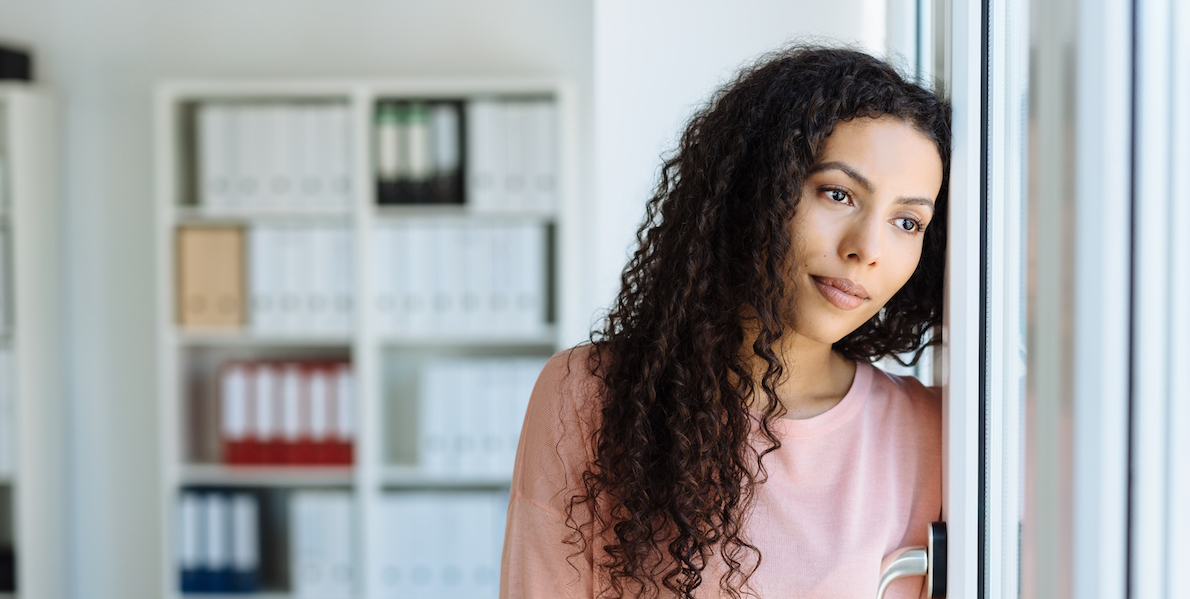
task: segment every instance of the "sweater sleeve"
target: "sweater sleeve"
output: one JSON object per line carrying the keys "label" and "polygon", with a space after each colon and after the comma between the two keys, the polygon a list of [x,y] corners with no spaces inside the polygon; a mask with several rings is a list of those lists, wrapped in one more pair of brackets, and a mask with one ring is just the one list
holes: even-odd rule
{"label": "sweater sleeve", "polygon": [[586,539],[590,539],[591,511],[584,505],[575,507],[572,524],[567,522],[566,507],[581,485],[581,475],[591,460],[590,442],[592,429],[589,416],[594,406],[597,381],[587,368],[587,349],[581,348],[559,353],[547,363],[534,388],[526,414],[516,456],[501,564],[500,599],[564,599],[593,597],[593,554],[591,546],[578,538],[574,525],[582,530]]}

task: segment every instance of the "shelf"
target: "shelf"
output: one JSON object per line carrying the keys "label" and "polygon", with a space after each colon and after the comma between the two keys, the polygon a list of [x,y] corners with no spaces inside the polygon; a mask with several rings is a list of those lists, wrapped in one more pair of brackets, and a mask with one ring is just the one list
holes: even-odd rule
{"label": "shelf", "polygon": [[522,222],[529,220],[536,220],[544,223],[551,222],[557,218],[555,211],[527,210],[477,211],[464,204],[387,204],[373,206],[378,218],[440,218],[445,217],[463,219],[479,219],[485,222],[498,222],[502,220]]}
{"label": "shelf", "polygon": [[223,346],[244,347],[268,347],[273,346],[296,347],[346,347],[352,344],[351,336],[344,335],[295,334],[291,335],[277,334],[263,334],[245,330],[178,330],[176,334],[179,345],[193,347]]}
{"label": "shelf", "polygon": [[383,486],[390,490],[395,489],[485,489],[508,488],[511,484],[511,478],[507,476],[473,476],[451,475],[429,475],[412,466],[387,466],[383,472]]}
{"label": "shelf", "polygon": [[512,335],[505,333],[475,334],[457,333],[386,334],[379,337],[381,345],[392,347],[480,347],[553,348],[556,344],[557,333],[555,327],[549,327],[539,332],[525,335]]}
{"label": "shelf", "polygon": [[[410,333],[380,334],[378,338],[381,345],[388,347],[478,347],[553,348],[556,343],[556,331],[552,326],[539,332],[526,335],[511,335],[503,333],[478,334],[456,333]],[[189,347],[208,347],[215,346],[238,347],[346,347],[353,345],[352,337],[343,335],[330,335],[324,336],[295,334],[291,336],[278,334],[262,334],[241,330],[177,331],[177,341],[179,345]]]}
{"label": "shelf", "polygon": [[197,206],[176,206],[174,210],[175,222],[180,225],[225,224],[238,224],[257,221],[302,221],[343,223],[351,219],[353,213],[344,209],[309,209],[293,208],[264,211],[260,210],[214,210]]}
{"label": "shelf", "polygon": [[187,465],[182,467],[180,479],[183,485],[199,485],[245,487],[344,487],[353,485],[354,470],[350,467],[318,466],[245,466],[204,465]]}
{"label": "shelf", "polygon": [[[495,78],[446,80],[188,81],[158,87],[157,289],[160,366],[158,371],[164,515],[176,514],[174,500],[183,492],[250,494],[260,502],[262,543],[276,551],[262,550],[262,592],[240,595],[256,599],[288,599],[298,595],[284,565],[295,546],[287,510],[304,491],[350,496],[356,522],[349,549],[359,563],[375,568],[389,530],[383,506],[416,495],[492,495],[496,502],[511,488],[511,474],[476,476],[429,474],[416,466],[418,376],[426,363],[437,361],[542,361],[557,351],[560,328],[550,321],[565,315],[560,241],[572,215],[572,188],[564,174],[574,150],[566,139],[573,127],[566,84],[552,79]],[[450,194],[477,201],[470,204],[380,204],[372,151],[379,103],[417,99],[452,101],[523,102],[554,99],[554,112],[521,112],[556,119],[554,124],[527,120],[555,138],[531,151],[523,134],[520,177],[554,175],[554,189],[525,187],[525,194]],[[320,102],[332,97],[343,100],[349,113],[350,197],[301,205],[343,208],[334,210],[273,210],[274,203],[251,211],[197,206],[201,147],[196,133],[205,100]],[[289,361],[350,361],[353,377],[351,423],[356,464],[349,467],[222,465],[219,438],[223,405],[222,367],[237,362],[282,362]],[[291,311],[279,323],[337,324],[302,333],[259,332],[263,321],[247,309],[245,325],[218,329],[183,327],[177,318],[178,228],[221,225],[244,229],[242,295],[251,297],[253,272],[260,291],[279,284],[292,293],[299,275],[323,285],[333,278],[337,294],[349,288],[354,305],[351,319],[301,321]],[[396,314],[398,281],[427,298],[429,293],[482,293],[481,285],[457,285],[471,275],[481,282],[482,267],[507,280],[505,301],[532,294],[533,312],[510,305],[486,319],[472,319],[452,297],[452,314],[432,317],[423,302],[413,314]],[[324,239],[295,250],[280,248],[276,238],[298,229],[334,229],[334,245]],[[180,594],[174,559],[166,556],[159,565],[165,587],[157,595],[174,599],[215,599],[216,594]],[[162,545],[170,557],[180,538],[173,517],[162,522]],[[466,251],[442,251],[421,262],[428,243],[455,243]],[[419,246],[398,246],[393,238],[412,229],[421,237]],[[517,367],[498,380],[528,382],[528,368]],[[350,237],[350,271],[343,270],[342,233]],[[510,151],[509,140],[488,141],[489,151]],[[358,599],[378,597],[366,584],[352,595]],[[490,238],[491,257],[475,242]],[[427,522],[430,535],[444,523]],[[273,261],[285,277],[267,269]],[[466,170],[457,175],[465,187]],[[311,273],[301,272],[309,259]]]}

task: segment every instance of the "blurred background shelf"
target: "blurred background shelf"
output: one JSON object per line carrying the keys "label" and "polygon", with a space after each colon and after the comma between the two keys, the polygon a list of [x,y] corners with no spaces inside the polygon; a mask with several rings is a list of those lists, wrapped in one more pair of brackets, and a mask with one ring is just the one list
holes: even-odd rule
{"label": "blurred background shelf", "polygon": [[285,335],[273,333],[264,334],[241,329],[199,331],[193,330],[180,330],[175,333],[178,345],[189,347],[234,347],[257,348],[279,347],[344,348],[352,345],[352,337],[345,335],[307,335],[301,334]]}
{"label": "blurred background shelf", "polygon": [[438,475],[428,474],[415,467],[393,466],[386,466],[382,472],[382,483],[385,488],[390,490],[407,489],[508,489],[511,485],[511,479],[507,476],[480,476]]}
{"label": "blurred background shelf", "polygon": [[194,486],[259,487],[350,487],[354,482],[354,471],[351,467],[321,466],[237,466],[215,465],[187,465],[180,469],[180,481],[183,485]]}
{"label": "blurred background shelf", "polygon": [[[261,571],[261,589],[288,589],[249,597],[347,596],[365,599],[392,595],[392,556],[411,550],[439,561],[466,554],[479,561],[465,567],[496,573],[517,436],[532,385],[544,362],[559,348],[560,252],[565,226],[574,98],[567,83],[558,80],[512,77],[487,79],[277,81],[269,80],[166,82],[157,93],[158,167],[157,230],[160,434],[165,453],[161,488],[165,594],[175,594],[182,574],[207,558],[200,540],[227,529]],[[319,447],[331,421],[342,428],[324,447],[350,445],[352,466],[242,466],[234,456],[239,438],[282,440],[293,459],[305,442]],[[334,570],[347,568],[331,589],[315,590],[303,573]],[[496,596],[496,575],[487,576],[475,596]],[[472,531],[452,525],[458,518],[484,523]],[[485,549],[477,554],[460,551],[476,543]]]}

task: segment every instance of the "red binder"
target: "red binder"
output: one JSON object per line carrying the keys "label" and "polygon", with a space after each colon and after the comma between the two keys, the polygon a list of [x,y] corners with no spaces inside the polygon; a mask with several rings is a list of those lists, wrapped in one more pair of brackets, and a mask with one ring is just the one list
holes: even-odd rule
{"label": "red binder", "polygon": [[332,370],[330,433],[327,443],[327,451],[330,463],[338,465],[351,465],[354,461],[354,381],[350,363],[337,363]]}

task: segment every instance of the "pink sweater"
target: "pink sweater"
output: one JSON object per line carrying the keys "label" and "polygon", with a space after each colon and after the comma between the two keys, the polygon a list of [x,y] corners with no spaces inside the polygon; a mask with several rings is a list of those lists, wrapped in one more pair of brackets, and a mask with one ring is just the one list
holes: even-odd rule
{"label": "pink sweater", "polygon": [[[925,545],[928,523],[941,518],[941,403],[938,394],[914,379],[889,375],[865,363],[859,363],[851,389],[836,407],[806,420],[781,419],[774,424],[783,446],[764,458],[770,479],[757,487],[752,511],[747,515],[743,534],[761,551],[762,561],[746,589],[763,598],[874,598],[883,557],[902,546]],[[517,454],[502,561],[501,599],[594,599],[606,588],[607,576],[595,566],[605,557],[601,542],[581,553],[563,541],[572,533],[565,525],[564,510],[592,456],[588,440],[599,415],[593,392],[600,382],[586,370],[588,347],[559,353],[547,364],[533,391]],[[886,594],[889,599],[914,599],[923,595],[923,579],[918,577],[898,580]],[[719,578],[725,568],[715,560],[704,571],[697,597],[720,597]],[[576,510],[576,517],[589,524],[591,514]]]}

